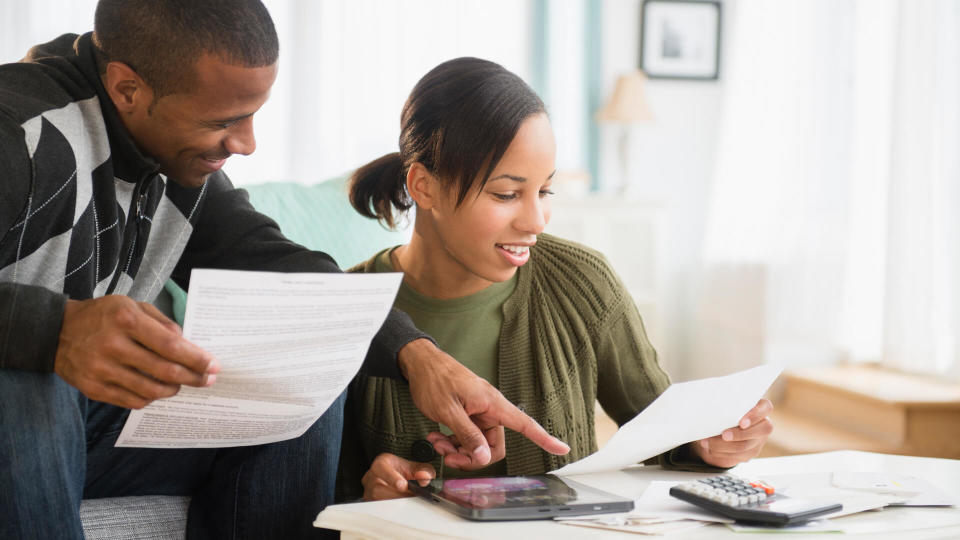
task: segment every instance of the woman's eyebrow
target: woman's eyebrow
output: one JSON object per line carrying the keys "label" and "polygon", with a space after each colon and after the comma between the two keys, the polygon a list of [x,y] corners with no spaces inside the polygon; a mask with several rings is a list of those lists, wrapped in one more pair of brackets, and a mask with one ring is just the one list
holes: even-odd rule
{"label": "woman's eyebrow", "polygon": [[[509,174],[502,174],[487,180],[490,182],[501,179],[506,178],[518,182],[526,182],[528,178]],[[553,178],[556,173],[555,169],[547,178],[548,180]]]}
{"label": "woman's eyebrow", "polygon": [[507,174],[502,174],[495,177],[489,179],[488,182],[497,180],[505,178],[510,179],[517,182],[525,182],[527,179],[524,177]]}

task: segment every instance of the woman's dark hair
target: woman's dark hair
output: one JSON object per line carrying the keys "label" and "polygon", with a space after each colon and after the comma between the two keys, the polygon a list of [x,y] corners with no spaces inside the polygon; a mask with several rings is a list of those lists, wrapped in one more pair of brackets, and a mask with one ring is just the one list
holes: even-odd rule
{"label": "woman's dark hair", "polygon": [[356,170],[350,180],[350,200],[354,208],[364,216],[378,219],[391,228],[396,225],[397,217],[412,206],[413,202],[406,190],[406,176],[410,166],[417,162],[458,192],[457,205],[461,204],[478,178],[480,187],[484,185],[514,138],[522,122],[530,116],[545,112],[544,104],[532,89],[520,78],[496,63],[476,58],[464,57],[444,62],[429,72],[415,85],[402,110],[399,152],[388,154]]}

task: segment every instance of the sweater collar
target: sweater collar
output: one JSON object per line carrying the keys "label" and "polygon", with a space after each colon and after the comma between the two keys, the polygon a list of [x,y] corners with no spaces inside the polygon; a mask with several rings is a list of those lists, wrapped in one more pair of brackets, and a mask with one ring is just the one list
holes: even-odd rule
{"label": "sweater collar", "polygon": [[96,92],[106,127],[110,144],[114,176],[123,181],[135,183],[144,178],[155,175],[159,169],[159,164],[152,158],[142,153],[120,119],[117,110],[102,84],[96,60],[96,53],[92,38],[92,31],[76,37],[73,54],[67,58],[78,68]]}

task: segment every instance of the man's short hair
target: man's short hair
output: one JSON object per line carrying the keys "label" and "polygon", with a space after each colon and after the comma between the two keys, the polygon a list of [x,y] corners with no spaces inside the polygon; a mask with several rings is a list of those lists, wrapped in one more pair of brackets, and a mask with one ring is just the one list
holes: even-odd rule
{"label": "man's short hair", "polygon": [[205,53],[216,55],[225,62],[246,67],[261,67],[275,64],[279,53],[279,43],[273,22],[267,10],[259,0],[100,0],[96,8],[94,26],[94,41],[101,54],[101,71],[105,70],[106,63],[112,61],[124,62],[141,76],[154,91],[155,99],[173,93],[188,90],[195,77],[194,68],[197,60]]}

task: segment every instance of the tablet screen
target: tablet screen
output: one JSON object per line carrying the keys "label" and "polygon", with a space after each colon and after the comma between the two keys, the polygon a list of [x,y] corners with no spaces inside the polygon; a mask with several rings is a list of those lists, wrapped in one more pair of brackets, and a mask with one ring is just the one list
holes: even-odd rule
{"label": "tablet screen", "polygon": [[536,513],[540,509],[552,508],[561,511],[569,511],[573,505],[600,511],[600,505],[626,502],[632,506],[632,501],[562,478],[551,475],[500,477],[449,479],[444,481],[435,481],[426,487],[416,491],[428,491],[436,497],[453,503],[463,508],[474,510],[492,510],[529,509]]}
{"label": "tablet screen", "polygon": [[438,495],[470,508],[485,508],[559,504],[565,504],[577,498],[577,491],[555,477],[521,477],[501,477],[454,479],[444,481],[443,486]]}

